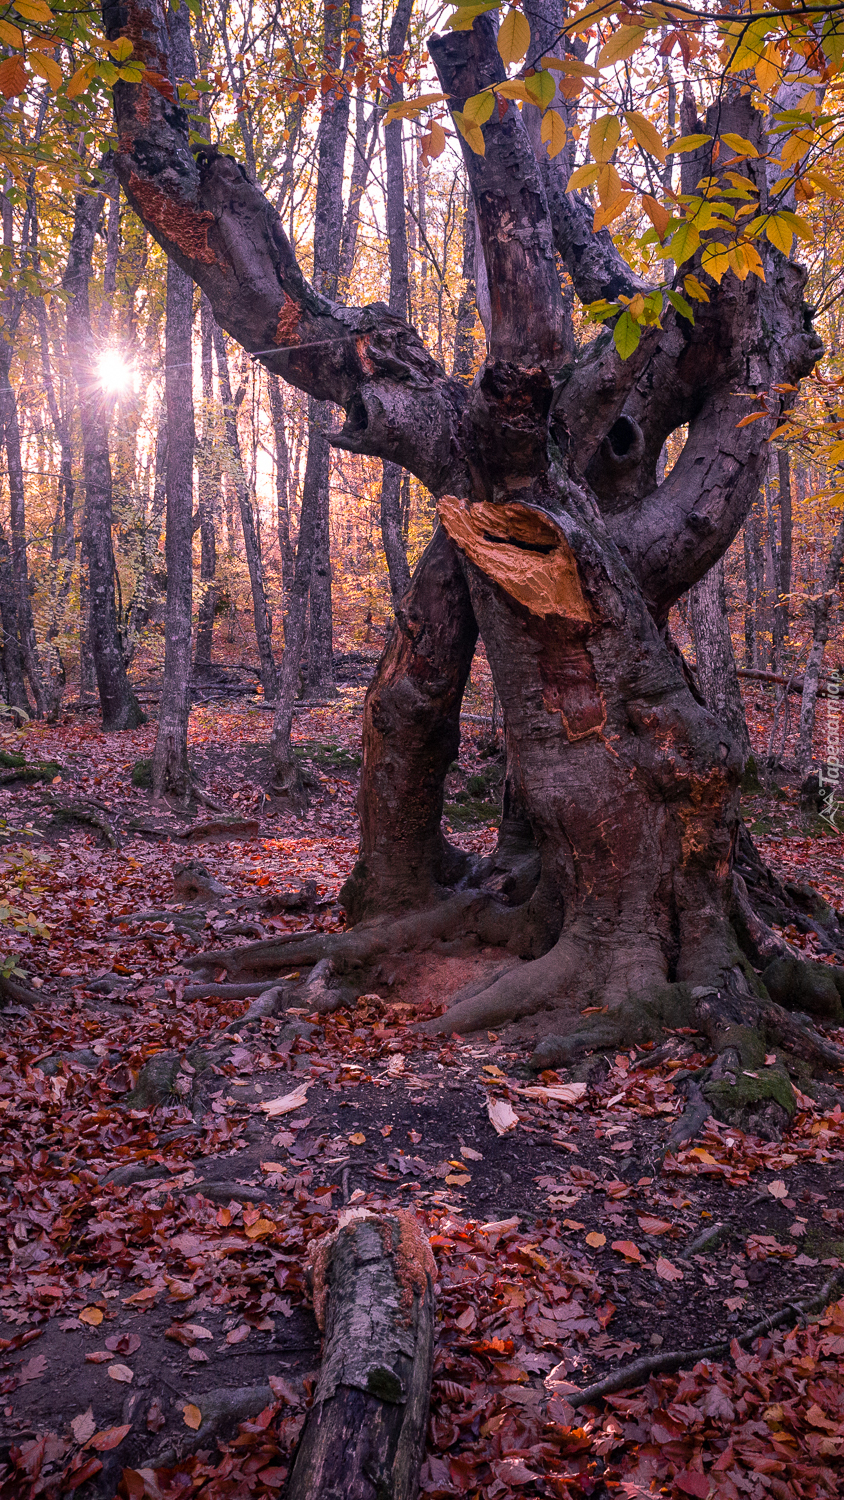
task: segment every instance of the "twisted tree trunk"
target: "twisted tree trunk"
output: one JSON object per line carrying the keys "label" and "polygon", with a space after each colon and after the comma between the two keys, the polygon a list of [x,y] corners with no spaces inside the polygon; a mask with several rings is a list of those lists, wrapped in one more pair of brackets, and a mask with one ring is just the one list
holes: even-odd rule
{"label": "twisted tree trunk", "polygon": [[[485,155],[463,148],[490,295],[487,358],[473,385],[446,375],[405,321],[381,305],[347,309],[304,280],[277,215],[231,160],[210,147],[192,156],[179,120],[148,88],[117,83],[114,94],[121,145],[117,167],[144,221],[207,291],[218,319],[277,374],[346,412],[333,444],[403,465],[437,496],[441,523],[416,572],[366,700],[363,749],[360,859],[344,896],[353,918],[368,918],[349,934],[303,934],[192,960],[241,972],[270,972],[325,956],[357,973],[377,954],[415,943],[494,941],[519,960],[478,994],[464,996],[431,1025],[444,1031],[476,1029],[550,1009],[558,1039],[537,1052],[544,1065],[584,1042],[584,1002],[603,1008],[602,1039],[692,1024],[722,1046],[741,1029],[778,1029],[817,1058],[843,1055],[774,1006],[738,949],[737,933],[759,957],[766,927],[738,921],[733,873],[741,755],[732,735],[698,700],[666,628],[670,607],[713,568],[738,532],[759,488],[784,392],[811,369],[822,348],[805,318],[803,270],[759,240],[766,277],[714,285],[693,326],[667,306],[623,364],[607,330],[575,358],[572,323],[556,269],[561,255],[580,300],[635,295],[643,283],[618,254],[608,233],[591,234],[592,214],[534,149],[520,110],[504,103],[484,127]],[[483,638],[509,734],[506,815],[495,855],[482,862],[450,848],[440,826],[445,775],[456,745],[459,707],[477,629]],[[451,109],[504,76],[489,15],[468,30],[430,39],[429,49]],[[705,133],[732,132],[755,143],[760,155],[741,166],[762,188],[766,142],[749,98],[734,94],[712,106]],[[159,11],[137,0],[116,0],[104,10],[110,37],[125,29],[156,58],[167,48]],[[666,437],[688,423],[688,438],[674,468],[660,480],[656,469]],[[767,416],[743,427],[740,420],[765,393]],[[690,158],[683,190],[693,190],[700,166]],[[688,102],[682,128],[698,129]]]}

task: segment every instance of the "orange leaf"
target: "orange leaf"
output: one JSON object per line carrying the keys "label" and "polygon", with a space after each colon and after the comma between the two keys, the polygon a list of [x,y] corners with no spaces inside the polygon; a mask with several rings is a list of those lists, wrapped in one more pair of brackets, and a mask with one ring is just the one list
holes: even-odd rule
{"label": "orange leaf", "polygon": [[652,1235],[660,1235],[672,1230],[673,1225],[669,1222],[654,1216],[646,1215],[638,1216],[638,1224],[644,1233]]}
{"label": "orange leaf", "polygon": [[103,1312],[99,1307],[89,1306],[80,1311],[78,1315],[80,1321],[91,1326],[97,1326],[103,1322]]}
{"label": "orange leaf", "polygon": [[586,1243],[594,1248],[602,1248],[606,1243],[606,1236],[596,1231],[593,1231],[586,1235]]}
{"label": "orange leaf", "polygon": [[28,80],[21,56],[12,54],[0,63],[0,91],[6,99],[10,99],[25,92]]}
{"label": "orange leaf", "polygon": [[656,1264],[656,1275],[662,1279],[670,1282],[683,1280],[684,1273],[663,1257],[659,1257]]}
{"label": "orange leaf", "polygon": [[769,413],[766,411],[759,411],[746,416],[736,423],[736,428],[741,428],[759,420],[768,417]]}
{"label": "orange leaf", "polygon": [[192,1403],[188,1403],[183,1408],[183,1415],[184,1423],[191,1429],[195,1431],[199,1429],[202,1421],[202,1417],[200,1409]]}
{"label": "orange leaf", "polygon": [[644,1263],[642,1254],[634,1242],[627,1240],[625,1241],[614,1241],[611,1248],[624,1256],[628,1260],[640,1263]]}
{"label": "orange leaf", "polygon": [[99,1452],[109,1451],[117,1447],[127,1435],[131,1429],[131,1424],[112,1427],[98,1432],[90,1441],[89,1446]]}

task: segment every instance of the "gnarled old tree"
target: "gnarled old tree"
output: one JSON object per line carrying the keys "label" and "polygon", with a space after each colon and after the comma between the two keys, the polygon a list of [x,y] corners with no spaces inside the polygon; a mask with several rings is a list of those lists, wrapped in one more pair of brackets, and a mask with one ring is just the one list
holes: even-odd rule
{"label": "gnarled old tree", "polygon": [[[184,112],[153,87],[116,84],[117,168],[130,202],[162,245],[201,284],[221,325],[286,380],[347,413],[333,444],[405,466],[438,497],[440,524],[417,568],[365,703],[360,856],[342,897],[356,927],[340,935],[311,934],[214,953],[213,966],[240,980],[328,957],[354,989],[371,962],[402,947],[483,943],[506,949],[504,971],[477,993],[459,996],[434,1028],[467,1031],[531,1016],[542,1066],[565,1060],[580,1047],[653,1036],[664,1026],[691,1025],[748,1058],[763,1032],[802,1056],[841,1062],[844,1052],[773,1002],[737,941],[762,969],[783,947],[765,920],[791,898],[763,869],[739,823],[740,756],[728,732],[701,703],[666,626],[670,607],[725,553],[757,491],[776,414],[737,428],[755,394],[798,383],[822,352],[803,302],[804,271],[772,247],[763,248],[765,279],[726,275],[692,323],[668,309],[624,363],[606,332],[578,354],[559,281],[558,256],[582,301],[640,292],[641,284],[545,155],[535,155],[526,121],[512,102],[495,111],[484,130],[485,154],[464,153],[491,293],[488,358],[471,387],[444,373],[412,328],[382,305],[342,307],[306,283],[276,212],[235,160],[209,146],[191,151]],[[480,631],[506,718],[508,765],[499,848],[481,861],[451,846],[441,829],[444,777],[458,749],[460,704]],[[452,110],[503,75],[492,18],[482,15],[470,30],[432,38],[428,45]],[[104,9],[109,38],[127,34],[150,67],[167,76],[167,34],[159,0],[109,0]],[[709,112],[707,132],[734,131],[760,144],[764,124],[737,92]],[[657,461],[666,437],[687,422],[688,438],[672,472],[658,484]],[[750,159],[742,167],[765,195],[764,163]],[[579,1015],[589,1005],[608,1008],[590,1024]],[[822,928],[826,915],[796,894]],[[827,941],[837,946],[837,924],[830,918]]]}

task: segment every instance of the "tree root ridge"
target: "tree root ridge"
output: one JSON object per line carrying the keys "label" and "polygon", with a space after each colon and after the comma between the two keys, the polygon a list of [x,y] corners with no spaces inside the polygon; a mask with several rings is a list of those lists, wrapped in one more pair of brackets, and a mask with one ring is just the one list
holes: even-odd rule
{"label": "tree root ridge", "polygon": [[695,1364],[702,1360],[722,1359],[729,1355],[733,1342],[745,1349],[757,1338],[785,1325],[794,1319],[823,1309],[832,1301],[844,1283],[844,1275],[838,1273],[827,1281],[816,1296],[801,1304],[789,1303],[776,1314],[764,1318],[732,1340],[693,1350],[676,1350],[643,1357],[613,1371],[601,1380],[585,1388],[575,1391],[561,1390],[562,1398],[576,1409],[619,1391],[639,1386],[655,1374],[672,1372]]}

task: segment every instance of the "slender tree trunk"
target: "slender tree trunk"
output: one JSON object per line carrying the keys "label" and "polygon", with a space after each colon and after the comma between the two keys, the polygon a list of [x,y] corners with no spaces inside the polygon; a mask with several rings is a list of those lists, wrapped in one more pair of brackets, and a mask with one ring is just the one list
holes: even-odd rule
{"label": "slender tree trunk", "polygon": [[787,449],[781,448],[778,452],[780,531],[779,566],[779,593],[781,602],[777,605],[781,621],[780,633],[784,649],[788,636],[790,609],[789,598],[791,591],[793,528],[790,457]]}
{"label": "slender tree trunk", "polygon": [[[112,476],[108,440],[110,407],[98,377],[90,314],[89,293],[94,238],[102,204],[102,194],[91,193],[77,195],[73,232],[63,284],[68,297],[66,318],[68,349],[78,392],[82,436],[85,501],[83,525],[83,549],[87,570],[87,607],[82,614],[83,662],[86,643],[93,661],[102,714],[103,730],[133,729],[145,720],[129,682],[118,627],[114,582],[115,567],[112,537]],[[85,671],[81,666],[80,690],[84,689]]]}
{"label": "slender tree trunk", "polygon": [[22,661],[34,697],[36,717],[43,717],[47,706],[47,698],[36,638],[30,591],[27,557],[27,538],[25,488],[16,397],[10,379],[10,368],[13,346],[4,342],[0,348],[0,417],[6,454],[10,504],[12,574],[17,600],[17,615]]}
{"label": "slender tree trunk", "polygon": [[4,531],[0,526],[0,619],[3,629],[3,668],[10,706],[22,710],[28,717],[31,712],[31,706],[27,695],[24,674],[24,666],[19,637],[17,598],[12,568],[11,549]]}
{"label": "slender tree trunk", "polygon": [[771,475],[769,470],[768,478],[763,489],[765,512],[765,560],[766,592],[770,601],[769,610],[771,633],[770,666],[774,672],[782,671],[783,650],[782,617],[779,605],[780,560],[777,539],[776,519],[772,493]]}
{"label": "slender tree trunk", "polygon": [[212,659],[213,627],[216,609],[217,591],[214,582],[216,571],[216,546],[215,509],[219,489],[220,467],[216,455],[217,446],[213,418],[212,315],[205,296],[201,300],[201,366],[203,405],[203,433],[199,448],[198,477],[198,495],[201,549],[200,578],[201,593],[198,614],[195,650],[195,667],[197,671],[210,668]]}
{"label": "slender tree trunk", "polygon": [[194,787],[189,765],[187,736],[191,697],[191,657],[193,478],[195,435],[192,378],[193,281],[172,260],[168,258],[165,351],[165,382],[168,438],[165,553],[167,576],[164,668],[157,735],[153,758],[153,792],[157,799],[168,793],[187,801]]}
{"label": "slender tree trunk", "polygon": [[723,557],[689,592],[692,627],[695,641],[698,675],[703,696],[708,707],[733,735],[738,745],[742,758],[745,763],[752,752],[741,695],[729,625]]}
{"label": "slender tree trunk", "polygon": [[474,363],[474,332],[476,307],[475,292],[475,214],[471,198],[467,196],[464,206],[462,275],[463,283],[458,305],[454,337],[453,370],[454,375],[467,379],[471,377]]}
{"label": "slender tree trunk", "polygon": [[282,586],[285,609],[289,608],[289,599],[292,588],[294,568],[294,553],[291,537],[290,506],[290,457],[285,425],[284,404],[280,381],[270,375],[268,381],[269,399],[274,438],[276,465],[277,530],[282,573]]}
{"label": "slender tree trunk", "polygon": [[[389,308],[398,317],[406,321],[409,311],[408,243],[404,191],[404,170],[402,136],[402,122],[400,117],[384,127],[384,149],[387,181],[386,210],[390,273]],[[388,567],[393,608],[395,612],[410,583],[410,572],[402,537],[401,516],[401,489],[402,471],[398,465],[385,461],[383,465],[381,497],[381,522],[382,540]],[[390,103],[398,103],[404,96],[399,74],[413,0],[399,0],[390,29],[388,44],[388,90]]]}
{"label": "slender tree trunk", "polygon": [[238,432],[236,408],[232,393],[224,332],[215,321],[212,328],[220,392],[224,415],[226,443],[231,461],[231,476],[238,502],[253,603],[253,614],[262,685],[266,699],[274,701],[277,691],[277,671],[272,651],[272,623],[267,604],[262,561],[252,504],[242,458]]}
{"label": "slender tree trunk", "polygon": [[746,669],[753,669],[758,665],[756,654],[756,586],[755,563],[751,532],[751,517],[749,514],[742,532],[745,574],[744,643],[744,665]]}
{"label": "slender tree trunk", "polygon": [[812,623],[812,641],[805,670],[801,706],[799,739],[797,756],[799,772],[805,777],[811,772],[814,754],[813,747],[818,686],[829,632],[829,621],[832,599],[839,586],[842,561],[844,557],[844,520],[842,520],[832,545],[820,593],[810,604]]}
{"label": "slender tree trunk", "polygon": [[52,658],[49,665],[50,681],[50,717],[57,715],[65,680],[65,672],[60,647],[55,643],[66,629],[65,612],[72,584],[76,553],[75,518],[75,485],[70,427],[64,407],[59,405],[53,373],[46,305],[42,298],[36,298],[35,309],[39,332],[42,376],[51,420],[60,451],[60,468],[51,563],[53,571],[51,583],[52,616],[47,635],[48,648]]}

